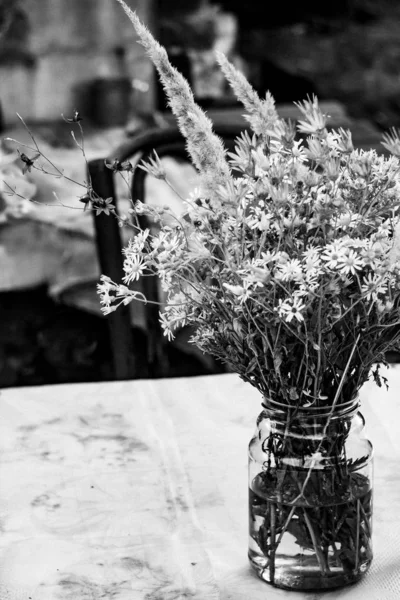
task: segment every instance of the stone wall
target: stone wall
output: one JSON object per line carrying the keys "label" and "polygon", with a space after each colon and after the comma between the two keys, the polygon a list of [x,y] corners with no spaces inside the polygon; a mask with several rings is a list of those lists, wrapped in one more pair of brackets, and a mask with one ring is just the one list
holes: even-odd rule
{"label": "stone wall", "polygon": [[[24,4],[30,29],[26,46],[32,60],[0,60],[0,99],[6,123],[15,122],[17,111],[27,119],[48,120],[59,118],[61,113],[67,114],[84,103],[89,83],[98,77],[112,77],[123,75],[149,82],[152,76],[152,70],[141,46],[136,43],[136,36],[128,19],[119,4],[114,0],[25,0]],[[152,0],[126,0],[145,22],[151,26],[151,12]],[[147,104],[149,99],[143,99]]]}

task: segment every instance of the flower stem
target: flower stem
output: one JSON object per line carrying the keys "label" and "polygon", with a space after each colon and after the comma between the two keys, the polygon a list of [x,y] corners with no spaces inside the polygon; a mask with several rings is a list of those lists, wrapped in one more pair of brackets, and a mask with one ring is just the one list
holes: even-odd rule
{"label": "flower stem", "polygon": [[357,499],[357,521],[356,530],[355,551],[355,559],[354,570],[357,572],[359,564],[359,548],[360,526],[360,499]]}
{"label": "flower stem", "polygon": [[275,577],[275,563],[276,541],[276,508],[274,502],[270,502],[270,529],[271,533],[270,538],[270,554],[269,561],[270,581],[273,585]]}
{"label": "flower stem", "polygon": [[307,509],[303,507],[303,512],[305,521],[310,534],[319,565],[321,570],[322,575],[325,577],[329,569],[322,551],[320,549],[317,537],[311,522],[307,513]]}
{"label": "flower stem", "polygon": [[280,532],[278,539],[276,543],[276,548],[278,548],[283,536],[287,529],[291,521],[296,507],[292,506],[289,514]]}
{"label": "flower stem", "polygon": [[360,501],[359,507],[362,514],[365,525],[365,527],[368,538],[371,538],[371,532],[369,522],[369,518],[366,513]]}

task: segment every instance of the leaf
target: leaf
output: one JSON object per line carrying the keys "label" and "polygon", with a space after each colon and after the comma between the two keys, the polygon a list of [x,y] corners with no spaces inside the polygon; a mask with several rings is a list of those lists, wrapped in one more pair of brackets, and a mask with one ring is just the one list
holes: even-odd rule
{"label": "leaf", "polygon": [[246,372],[249,373],[253,372],[257,367],[258,365],[257,358],[253,358],[247,366],[246,368]]}
{"label": "leaf", "polygon": [[279,353],[278,355],[275,355],[273,359],[274,361],[274,367],[277,372],[280,372],[280,367],[282,363],[283,362],[282,357]]}
{"label": "leaf", "polygon": [[312,541],[307,529],[304,523],[297,518],[292,517],[292,518],[286,530],[295,538],[295,543],[304,549],[312,549],[313,547]]}

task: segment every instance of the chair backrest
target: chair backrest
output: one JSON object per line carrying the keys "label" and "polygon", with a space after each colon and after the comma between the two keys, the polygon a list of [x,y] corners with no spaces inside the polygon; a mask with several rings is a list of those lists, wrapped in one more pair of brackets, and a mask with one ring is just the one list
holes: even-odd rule
{"label": "chair backrest", "polygon": [[[168,359],[165,350],[165,340],[159,321],[158,305],[148,303],[145,310],[147,337],[147,360],[139,365],[138,357],[143,357],[143,348],[135,348],[135,338],[131,334],[130,313],[129,306],[120,308],[108,316],[115,379],[127,379],[135,377],[158,377],[166,375],[168,371]],[[161,158],[167,156],[182,157],[187,156],[185,139],[176,126],[149,129],[131,137],[108,157],[90,161],[88,165],[89,174],[94,192],[101,198],[112,197],[118,211],[118,201],[116,195],[113,172],[105,166],[105,160],[112,162],[116,160],[123,162],[138,154],[145,160],[155,150]],[[101,272],[115,281],[121,281],[123,274],[123,264],[121,232],[115,217],[103,213],[94,217],[97,247]],[[231,123],[214,124],[214,131],[224,142],[228,150],[233,150],[236,137],[246,128],[240,123],[236,122],[232,124]],[[132,199],[145,202],[145,181],[147,174],[143,169],[136,169],[132,179]],[[147,277],[143,279],[144,292],[148,300],[159,302],[157,278]],[[142,217],[141,226],[145,227],[149,224]]]}

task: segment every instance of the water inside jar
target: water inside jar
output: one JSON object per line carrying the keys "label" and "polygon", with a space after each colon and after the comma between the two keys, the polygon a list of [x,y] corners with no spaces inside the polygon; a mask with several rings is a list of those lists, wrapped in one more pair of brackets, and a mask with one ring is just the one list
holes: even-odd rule
{"label": "water inside jar", "polygon": [[[370,483],[367,477],[361,473],[353,472],[347,482],[346,491],[330,497],[330,502],[319,502],[313,504],[309,497],[302,498],[293,504],[295,499],[292,494],[291,502],[278,502],[276,494],[272,496],[265,482],[265,473],[261,473],[254,478],[249,490],[250,526],[249,560],[261,578],[278,587],[304,589],[310,590],[337,587],[356,581],[368,568],[372,559],[371,534],[372,494]],[[319,472],[312,475],[320,478],[319,484],[324,485],[324,479]]]}

